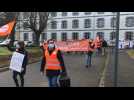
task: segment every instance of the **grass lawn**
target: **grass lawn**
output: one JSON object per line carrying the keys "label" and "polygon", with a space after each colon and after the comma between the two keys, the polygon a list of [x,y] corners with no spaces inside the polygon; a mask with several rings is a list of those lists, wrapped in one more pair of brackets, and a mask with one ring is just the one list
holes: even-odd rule
{"label": "grass lawn", "polygon": [[[12,54],[6,47],[0,47],[0,56],[4,56],[5,55],[6,56]],[[40,49],[37,47],[30,47],[25,49],[30,53],[36,53],[40,52]]]}
{"label": "grass lawn", "polygon": [[[0,47],[0,65],[2,65],[9,64],[9,60],[8,59],[9,55],[10,55],[13,53],[11,52],[5,47]],[[30,56],[30,61],[34,61],[32,60],[39,57],[41,57],[41,51],[39,47],[29,47],[25,49],[28,51],[28,52]]]}
{"label": "grass lawn", "polygon": [[130,57],[134,59],[134,50],[128,50],[127,52]]}
{"label": "grass lawn", "polygon": [[8,49],[4,47],[0,47],[0,56],[5,56],[3,55],[7,56],[5,55],[10,55],[11,53]]}
{"label": "grass lawn", "polygon": [[25,49],[30,53],[35,53],[40,52],[40,48],[38,47],[29,47]]}

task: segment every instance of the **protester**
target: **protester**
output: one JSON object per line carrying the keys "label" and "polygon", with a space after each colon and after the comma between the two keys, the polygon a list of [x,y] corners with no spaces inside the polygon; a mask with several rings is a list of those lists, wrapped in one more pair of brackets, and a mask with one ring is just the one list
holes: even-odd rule
{"label": "protester", "polygon": [[41,65],[41,69],[40,70],[42,75],[43,75],[45,71],[46,73],[46,75],[48,79],[49,87],[56,87],[60,86],[58,84],[58,76],[60,75],[67,76],[67,74],[63,58],[61,52],[57,47],[56,49],[55,43],[52,39],[47,42],[48,45],[46,49],[44,49],[43,57]]}
{"label": "protester", "polygon": [[89,40],[89,44],[88,51],[86,55],[86,68],[91,67],[92,63],[91,65],[92,60],[90,59],[92,59],[92,55],[95,47],[95,45],[93,41],[94,40]]}
{"label": "protester", "polygon": [[108,47],[107,41],[103,39],[102,42],[102,55],[104,56],[106,53],[106,47]]}
{"label": "protester", "polygon": [[[15,83],[16,87],[24,87],[24,76],[26,73],[26,67],[28,63],[28,53],[25,49],[25,45],[23,41],[19,41],[16,46],[16,48],[11,48],[10,45],[7,45],[8,49],[13,52],[15,51],[16,52],[20,53],[24,55],[24,59],[22,64],[22,68],[21,72],[16,72],[18,71],[13,70],[13,79]],[[20,76],[21,84],[20,86],[17,78],[18,74]]]}
{"label": "protester", "polygon": [[98,35],[94,41],[95,45],[95,47],[97,50],[97,55],[103,54],[102,53],[102,38],[99,36]]}

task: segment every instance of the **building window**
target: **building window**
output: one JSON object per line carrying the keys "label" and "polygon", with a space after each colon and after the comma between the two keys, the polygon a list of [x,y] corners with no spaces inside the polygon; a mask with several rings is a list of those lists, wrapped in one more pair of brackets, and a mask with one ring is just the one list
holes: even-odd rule
{"label": "building window", "polygon": [[78,16],[80,14],[77,12],[73,12],[72,15],[74,16]]}
{"label": "building window", "polygon": [[104,18],[98,18],[97,21],[97,27],[99,28],[103,28],[105,23]]}
{"label": "building window", "polygon": [[90,32],[86,32],[85,34],[84,32],[84,39],[90,39],[91,35],[91,33]]}
{"label": "building window", "polygon": [[54,17],[58,16],[57,15],[57,12],[51,12],[51,16]]}
{"label": "building window", "polygon": [[114,17],[112,18],[111,19],[111,27],[116,27],[116,18]]}
{"label": "building window", "polygon": [[24,41],[28,41],[29,37],[28,35],[30,35],[28,33],[24,33]]}
{"label": "building window", "polygon": [[91,26],[91,20],[89,19],[85,19],[84,23],[85,25],[84,24],[85,28],[90,28]]}
{"label": "building window", "polygon": [[79,28],[79,20],[73,20],[72,23],[72,28]]}
{"label": "building window", "polygon": [[[25,22],[24,20],[23,25],[24,30],[27,30],[29,28],[29,24],[26,20]],[[19,26],[21,29],[20,25]]]}
{"label": "building window", "polygon": [[62,38],[61,36],[62,41],[66,41],[67,39],[67,33],[62,33]]}
{"label": "building window", "polygon": [[57,29],[57,21],[52,21],[51,24],[51,29]]}
{"label": "building window", "polygon": [[52,33],[51,35],[51,39],[57,40],[57,34],[56,33]]}
{"label": "building window", "polygon": [[97,36],[101,37],[99,38],[104,38],[104,32],[97,32]]}
{"label": "building window", "polygon": [[34,41],[36,41],[36,37],[34,32],[32,35],[33,42]]}
{"label": "building window", "polygon": [[47,40],[47,33],[42,33],[42,41],[45,40]]}
{"label": "building window", "polygon": [[111,32],[110,35],[110,40],[115,40],[116,36],[115,32]]}
{"label": "building window", "polygon": [[61,27],[62,29],[66,29],[67,27],[67,21],[62,21]]}
{"label": "building window", "polygon": [[134,17],[127,17],[126,20],[126,27],[134,27]]}
{"label": "building window", "polygon": [[30,13],[28,12],[24,12],[23,15],[23,19],[28,19],[30,15]]}
{"label": "building window", "polygon": [[62,12],[62,16],[67,16],[67,12]]}
{"label": "building window", "polygon": [[104,12],[98,12],[98,14],[104,14]]}
{"label": "building window", "polygon": [[112,14],[116,14],[116,12],[112,12]]}
{"label": "building window", "polygon": [[85,15],[90,15],[92,13],[90,12],[85,12]]}
{"label": "building window", "polygon": [[125,36],[125,40],[134,40],[134,33],[132,32],[126,32]]}
{"label": "building window", "polygon": [[79,33],[75,32],[72,34],[72,39],[74,40],[78,40],[79,38]]}

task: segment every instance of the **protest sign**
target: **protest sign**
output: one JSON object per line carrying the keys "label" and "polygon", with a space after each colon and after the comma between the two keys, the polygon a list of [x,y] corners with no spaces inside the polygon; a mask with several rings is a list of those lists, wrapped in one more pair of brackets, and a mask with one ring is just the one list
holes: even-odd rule
{"label": "protest sign", "polygon": [[80,40],[76,41],[58,41],[56,42],[56,46],[62,51],[66,51],[64,52],[71,51],[88,51],[88,40]]}
{"label": "protest sign", "polygon": [[15,70],[13,71],[21,72],[23,62],[24,58],[24,55],[20,53],[16,52],[14,52],[12,57],[11,60],[10,65],[10,69]]}

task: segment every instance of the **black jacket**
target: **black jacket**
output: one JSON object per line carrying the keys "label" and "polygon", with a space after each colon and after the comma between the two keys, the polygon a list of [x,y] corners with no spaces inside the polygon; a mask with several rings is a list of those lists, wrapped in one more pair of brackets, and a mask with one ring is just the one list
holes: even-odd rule
{"label": "black jacket", "polygon": [[24,74],[26,73],[26,67],[28,63],[28,52],[24,49],[21,50],[21,49],[17,51],[16,51],[16,48],[11,48],[10,46],[6,46],[8,47],[8,51],[9,49],[12,53],[13,52],[15,51],[17,52],[25,55],[22,66],[22,68],[24,68],[23,72],[20,73]]}
{"label": "black jacket", "polygon": [[[65,72],[66,74],[66,70],[63,58],[60,50],[59,50],[57,54],[58,59],[62,68],[62,72]],[[46,70],[46,75],[48,76],[52,76],[59,75],[60,74],[60,70],[55,71],[51,70]],[[46,61],[46,57],[44,55],[42,59],[40,71],[43,72],[44,72]],[[51,54],[53,51],[51,53],[49,50],[49,54]],[[45,52],[45,50],[42,51]]]}
{"label": "black jacket", "polygon": [[106,41],[104,40],[102,43],[102,47],[108,47],[108,45]]}

